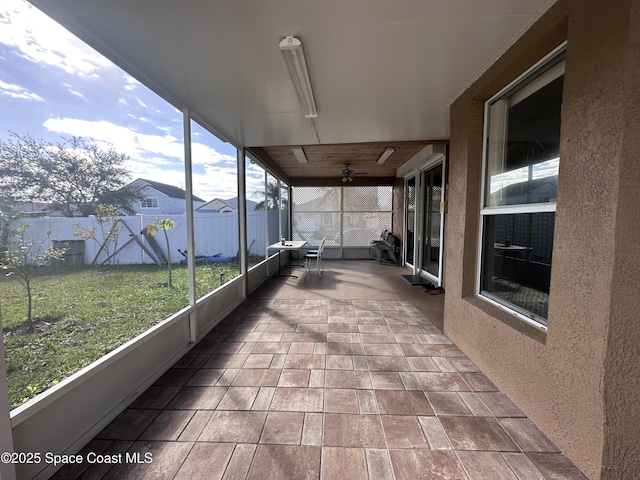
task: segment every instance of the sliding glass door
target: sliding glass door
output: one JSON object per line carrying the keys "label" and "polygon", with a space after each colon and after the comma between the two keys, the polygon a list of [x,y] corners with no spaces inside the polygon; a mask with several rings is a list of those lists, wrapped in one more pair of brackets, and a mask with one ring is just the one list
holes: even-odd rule
{"label": "sliding glass door", "polygon": [[421,255],[420,266],[423,273],[428,277],[440,284],[441,280],[441,270],[443,223],[443,217],[440,206],[443,199],[443,163],[437,165],[421,172],[421,189],[424,193],[422,207],[423,205]]}
{"label": "sliding glass door", "polygon": [[405,253],[404,257],[406,265],[415,266],[415,261],[414,257],[415,249],[416,207],[416,177],[413,176],[405,180],[405,233],[404,237]]}

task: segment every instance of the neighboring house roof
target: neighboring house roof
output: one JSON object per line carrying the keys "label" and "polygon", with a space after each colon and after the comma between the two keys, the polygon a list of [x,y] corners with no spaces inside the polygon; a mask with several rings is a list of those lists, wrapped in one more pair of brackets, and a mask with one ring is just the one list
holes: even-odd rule
{"label": "neighboring house roof", "polygon": [[[138,182],[143,182],[147,184],[151,187],[164,194],[172,198],[181,199],[186,199],[186,194],[185,190],[175,186],[169,185],[154,181],[140,178],[134,181],[133,183]],[[192,200],[197,201],[204,202],[204,200],[194,195]]]}
{"label": "neighboring house roof", "polygon": [[60,212],[53,209],[51,204],[43,202],[19,201],[9,202],[14,212],[26,215],[32,215],[36,216],[40,215],[55,216],[63,216]]}
{"label": "neighboring house roof", "polygon": [[[228,210],[237,211],[238,202],[238,198],[234,196],[234,198],[226,200],[217,198],[211,200],[198,208],[197,210],[220,211],[224,209]],[[250,200],[246,200],[247,211],[254,211],[257,203]]]}

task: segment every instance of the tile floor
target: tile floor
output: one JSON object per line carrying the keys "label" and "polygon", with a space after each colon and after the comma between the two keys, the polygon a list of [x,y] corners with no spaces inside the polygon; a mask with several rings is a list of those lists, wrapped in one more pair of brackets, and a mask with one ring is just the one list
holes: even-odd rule
{"label": "tile floor", "polygon": [[[110,479],[293,479],[406,480],[429,479],[584,479],[583,475],[481,371],[408,300],[402,300],[272,299],[250,301],[233,313],[87,445],[82,453],[94,452],[112,458],[118,463],[66,466],[54,478]],[[120,463],[120,458],[137,453],[142,463]]]}

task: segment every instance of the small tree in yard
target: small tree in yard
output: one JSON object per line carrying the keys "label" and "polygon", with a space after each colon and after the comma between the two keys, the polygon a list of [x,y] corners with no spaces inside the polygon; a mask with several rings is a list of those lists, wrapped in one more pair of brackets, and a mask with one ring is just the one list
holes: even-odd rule
{"label": "small tree in yard", "polygon": [[28,224],[21,224],[12,232],[14,241],[0,257],[0,268],[8,271],[7,276],[17,281],[25,288],[27,295],[27,325],[28,331],[33,331],[33,319],[32,315],[33,305],[33,281],[45,266],[50,266],[53,261],[62,259],[67,249],[54,248],[50,246],[44,247],[49,241],[49,233],[45,240],[36,240],[32,237],[27,239]]}
{"label": "small tree in yard", "polygon": [[169,239],[167,231],[175,227],[175,222],[168,218],[161,220],[157,219],[153,224],[150,224],[145,227],[146,232],[150,235],[153,235],[158,232],[160,228],[163,230],[165,238],[167,249],[168,280],[168,287],[172,288],[172,270],[171,253]]}
{"label": "small tree in yard", "polygon": [[[80,222],[75,223],[76,229],[73,234],[85,240],[94,240],[100,247],[92,263],[93,266],[103,250],[108,258],[102,263],[107,263],[111,264],[111,259],[117,250],[118,239],[122,228],[119,224],[119,219],[117,213],[118,209],[116,206],[107,204],[98,204],[95,210],[95,217],[98,227],[89,227],[83,226]],[[97,238],[97,228],[99,228],[102,236],[102,242]]]}

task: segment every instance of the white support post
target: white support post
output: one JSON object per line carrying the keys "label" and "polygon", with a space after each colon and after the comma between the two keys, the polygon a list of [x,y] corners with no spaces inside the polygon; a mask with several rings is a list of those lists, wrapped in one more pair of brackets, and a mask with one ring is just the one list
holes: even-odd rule
{"label": "white support post", "polygon": [[187,259],[189,304],[192,308],[189,324],[190,334],[190,341],[195,344],[198,333],[197,328],[196,307],[196,283],[195,260],[195,240],[194,229],[195,223],[194,219],[193,198],[192,169],[191,138],[190,112],[187,108],[183,108],[183,139],[185,158],[185,187],[187,238]]}
{"label": "white support post", "polygon": [[[5,356],[4,346],[4,342],[0,342],[0,454],[13,453],[13,434],[10,416],[10,409]],[[0,464],[0,480],[16,480],[16,475],[14,463],[1,461]],[[2,315],[0,310],[0,331],[2,331]]]}
{"label": "white support post", "polygon": [[237,172],[238,194],[238,203],[239,247],[239,256],[240,274],[243,275],[245,280],[242,283],[242,290],[241,295],[243,299],[246,299],[248,290],[247,286],[248,282],[247,233],[247,226],[246,219],[247,215],[246,206],[246,168],[245,151],[243,147],[237,147]]}

